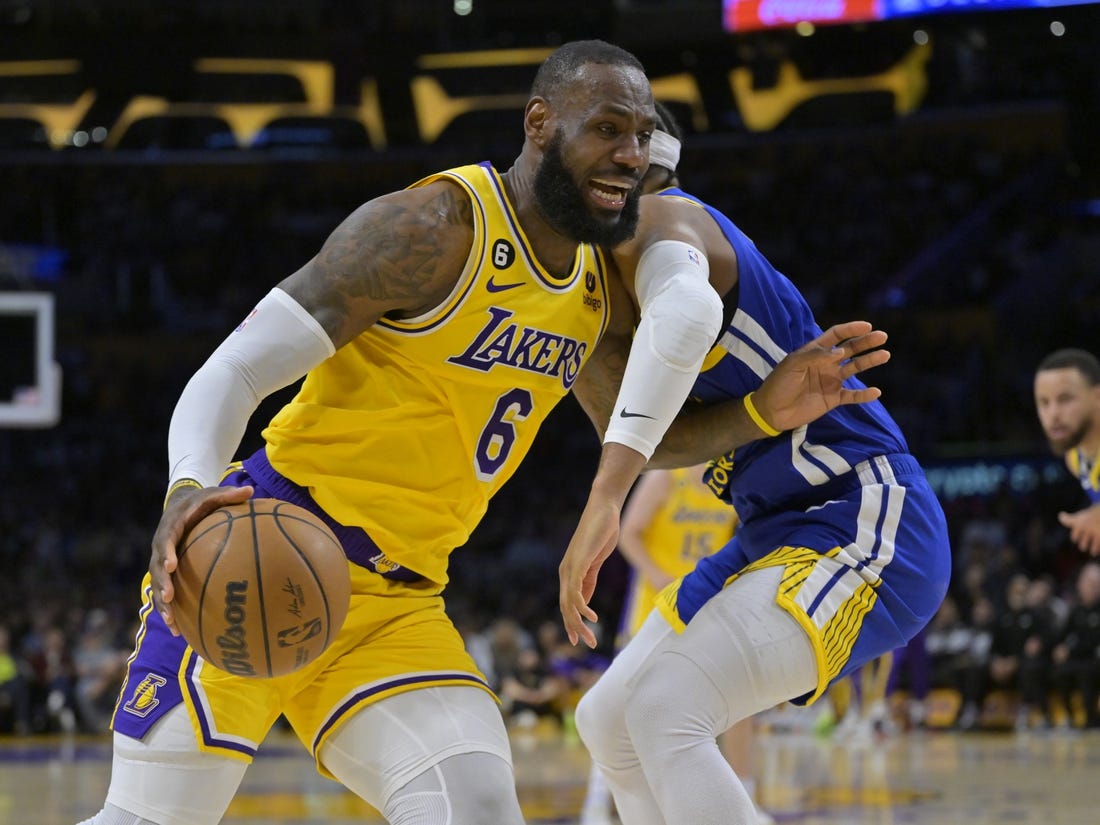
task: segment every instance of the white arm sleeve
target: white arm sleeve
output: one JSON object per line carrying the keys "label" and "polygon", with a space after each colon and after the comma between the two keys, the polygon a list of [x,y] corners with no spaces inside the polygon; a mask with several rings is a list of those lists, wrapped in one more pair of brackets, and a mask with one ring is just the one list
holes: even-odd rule
{"label": "white arm sleeve", "polygon": [[705,257],[698,249],[684,242],[668,240],[654,243],[641,255],[636,272],[636,288],[641,308],[641,319],[633,340],[623,382],[603,441],[624,444],[649,458],[685,401],[707,354],[721,330],[723,311],[721,299],[708,282],[709,266]]}
{"label": "white arm sleeve", "polygon": [[334,346],[321,325],[285,291],[275,288],[264,297],[250,314],[212,354],[186,385],[174,409],[168,432],[169,485],[182,478],[194,479],[205,486],[216,486],[240,443],[250,417],[264,397],[294,382],[335,352]]}

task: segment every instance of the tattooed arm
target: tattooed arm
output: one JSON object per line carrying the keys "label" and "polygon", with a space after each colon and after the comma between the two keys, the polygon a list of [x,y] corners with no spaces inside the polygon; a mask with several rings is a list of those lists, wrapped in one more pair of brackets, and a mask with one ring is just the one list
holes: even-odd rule
{"label": "tattooed arm", "polygon": [[467,262],[473,239],[472,203],[456,184],[441,181],[388,195],[362,205],[333,232],[316,257],[262,298],[248,318],[233,331],[188,382],[173,413],[168,440],[170,478],[164,511],[153,539],[150,566],[154,602],[170,630],[176,631],[171,605],[174,594],[171,576],[177,565],[176,546],[189,529],[206,515],[224,505],[246,500],[253,489],[217,486],[221,474],[238,448],[248,421],[264,397],[296,381],[383,316],[412,317],[440,305],[451,292]]}
{"label": "tattooed arm", "polygon": [[455,184],[439,180],[426,186],[385,195],[363,205],[341,223],[312,260],[278,285],[319,321],[337,350],[383,316],[414,317],[435,308],[450,294],[466,263],[473,241],[472,205],[467,195]]}

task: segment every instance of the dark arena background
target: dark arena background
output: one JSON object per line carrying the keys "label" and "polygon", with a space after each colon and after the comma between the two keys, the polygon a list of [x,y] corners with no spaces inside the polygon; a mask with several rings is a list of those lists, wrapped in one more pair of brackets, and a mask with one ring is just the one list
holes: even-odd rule
{"label": "dark arena background", "polygon": [[[106,726],[135,629],[140,584],[165,491],[167,424],[176,399],[192,372],[270,287],[309,260],[339,221],[360,203],[448,167],[487,159],[506,169],[522,144],[522,111],[536,66],[558,43],[596,36],[633,50],[687,131],[680,171],[685,186],[729,214],[809,299],[823,325],[863,317],[889,333],[893,360],[870,376],[926,467],[948,514],[955,563],[949,615],[928,629],[931,684],[916,684],[900,666],[888,694],[890,714],[865,742],[835,734],[824,710],[781,708],[761,721],[757,797],[780,823],[1094,823],[1100,740],[1083,728],[1079,693],[1049,729],[1020,720],[1015,690],[981,684],[992,635],[1022,578],[1056,616],[1073,606],[1084,557],[1058,524],[1057,512],[1084,507],[1083,493],[1045,443],[1031,397],[1034,367],[1058,347],[1100,348],[1100,6],[949,2],[900,4],[765,2],[702,0],[397,0],[160,0],[0,0],[0,725],[0,823],[69,825],[96,813],[106,787],[111,745]],[[554,413],[527,460],[451,565],[450,610],[502,682],[520,649],[558,628],[557,566],[584,502],[600,445],[572,398]],[[572,684],[538,719],[509,714],[527,821],[576,823],[587,778],[587,757],[571,726],[571,708],[584,684]],[[381,821],[335,783],[320,779],[281,725],[247,779],[226,823]],[[616,553],[604,569],[596,599],[604,657],[610,656],[629,568]],[[245,450],[290,390],[265,400],[245,438]]]}

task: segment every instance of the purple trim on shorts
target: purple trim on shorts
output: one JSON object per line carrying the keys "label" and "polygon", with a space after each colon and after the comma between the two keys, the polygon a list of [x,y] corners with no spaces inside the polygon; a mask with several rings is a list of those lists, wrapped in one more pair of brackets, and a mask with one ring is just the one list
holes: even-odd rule
{"label": "purple trim on shorts", "polygon": [[[215,736],[212,730],[206,708],[202,702],[200,694],[195,684],[195,677],[194,672],[200,658],[196,653],[192,652],[187,663],[184,677],[188,693],[191,697],[202,734],[203,742],[209,747],[216,747],[241,753],[251,757],[255,756],[257,748],[249,746],[239,741]],[[210,666],[204,662],[204,666]]]}
{"label": "purple trim on shorts", "polygon": [[178,676],[179,668],[187,645],[182,636],[173,636],[158,613],[153,608],[150,586],[144,590],[146,602],[139,612],[141,623],[135,640],[135,652],[131,657],[111,726],[114,731],[139,740],[143,739],[152,727],[168,711],[181,703],[183,698]]}
{"label": "purple trim on shorts", "polygon": [[424,579],[421,574],[399,565],[394,565],[394,569],[383,572],[377,569],[374,559],[384,555],[380,548],[362,528],[343,525],[336,521],[317,504],[306,488],[297,485],[274,469],[267,458],[266,451],[262,448],[242,462],[243,469],[229,473],[222,481],[220,486],[254,486],[256,497],[275,498],[303,507],[316,515],[330,527],[340,542],[349,561],[388,579],[405,582],[418,582]]}
{"label": "purple trim on shorts", "polygon": [[423,687],[431,687],[434,683],[459,680],[466,681],[483,688],[490,689],[483,679],[464,671],[438,674],[418,674],[405,676],[370,686],[353,694],[350,698],[337,707],[318,731],[314,738],[311,749],[312,753],[316,754],[318,746],[325,734],[345,716],[353,707],[378,694],[394,688],[417,684]]}

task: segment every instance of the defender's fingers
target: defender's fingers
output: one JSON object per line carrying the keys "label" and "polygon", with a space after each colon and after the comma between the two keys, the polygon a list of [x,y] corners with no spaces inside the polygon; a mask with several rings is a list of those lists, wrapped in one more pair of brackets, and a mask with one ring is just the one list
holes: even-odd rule
{"label": "defender's fingers", "polygon": [[836,346],[850,339],[865,335],[873,329],[873,325],[865,321],[852,321],[834,325],[812,342],[827,348]]}
{"label": "defender's fingers", "polygon": [[888,335],[884,331],[878,330],[874,330],[864,335],[857,336],[844,342],[841,346],[851,354],[856,354],[875,349],[884,345],[888,339]]}
{"label": "defender's fingers", "polygon": [[851,359],[846,363],[841,371],[842,377],[846,379],[856,374],[887,363],[891,357],[891,353],[886,350],[876,350],[876,351],[862,355],[857,356]]}

